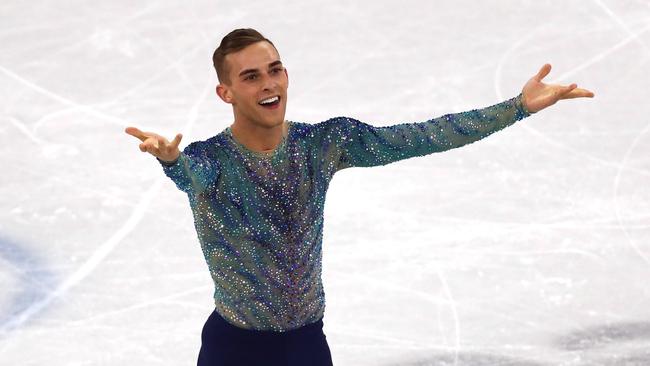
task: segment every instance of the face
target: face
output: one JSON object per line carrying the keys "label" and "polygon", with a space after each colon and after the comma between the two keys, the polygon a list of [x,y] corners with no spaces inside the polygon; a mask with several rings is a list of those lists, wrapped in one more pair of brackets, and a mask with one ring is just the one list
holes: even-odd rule
{"label": "face", "polygon": [[229,83],[222,83],[217,86],[217,92],[221,99],[233,106],[235,120],[243,123],[266,127],[271,127],[283,124],[285,116],[288,84],[288,73],[281,63],[279,55],[275,48],[267,42],[263,41],[248,46],[240,51],[227,55],[225,59],[230,78]]}

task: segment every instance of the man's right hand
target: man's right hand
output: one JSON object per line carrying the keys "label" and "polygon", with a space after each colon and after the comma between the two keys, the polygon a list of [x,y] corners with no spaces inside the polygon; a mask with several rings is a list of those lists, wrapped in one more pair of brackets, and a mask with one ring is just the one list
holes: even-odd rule
{"label": "man's right hand", "polygon": [[144,132],[134,127],[127,127],[125,130],[126,133],[135,137],[143,142],[138,146],[142,152],[148,152],[159,159],[166,162],[172,162],[176,160],[180,154],[178,147],[182,138],[182,134],[177,134],[173,141],[169,142],[166,138],[155,133],[149,132]]}

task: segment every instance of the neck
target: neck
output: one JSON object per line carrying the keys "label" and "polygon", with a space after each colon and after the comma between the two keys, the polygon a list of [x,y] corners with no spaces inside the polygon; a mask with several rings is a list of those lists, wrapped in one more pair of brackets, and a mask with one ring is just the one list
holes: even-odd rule
{"label": "neck", "polygon": [[285,121],[276,125],[270,126],[264,126],[248,123],[238,123],[238,120],[234,120],[236,121],[230,126],[231,132],[236,141],[244,146],[248,149],[255,152],[271,152],[276,149],[282,140],[282,138],[287,136],[288,130],[288,123]]}

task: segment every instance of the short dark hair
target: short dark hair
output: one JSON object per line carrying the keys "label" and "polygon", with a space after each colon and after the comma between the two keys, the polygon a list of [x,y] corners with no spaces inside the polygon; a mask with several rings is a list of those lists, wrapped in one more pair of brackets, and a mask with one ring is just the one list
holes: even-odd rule
{"label": "short dark hair", "polygon": [[234,53],[239,51],[250,45],[258,42],[265,41],[271,44],[275,48],[274,44],[268,39],[264,37],[261,33],[254,29],[250,28],[240,28],[232,31],[225,36],[213,54],[213,64],[216,71],[219,82],[223,82],[230,83],[229,76],[229,70],[226,65],[225,58],[228,54]]}

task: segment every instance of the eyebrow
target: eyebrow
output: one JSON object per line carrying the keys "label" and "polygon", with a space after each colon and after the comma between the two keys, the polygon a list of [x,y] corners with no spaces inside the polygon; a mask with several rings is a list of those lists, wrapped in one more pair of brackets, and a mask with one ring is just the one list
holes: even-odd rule
{"label": "eyebrow", "polygon": [[[256,73],[260,70],[256,69],[246,69],[239,73],[239,77],[243,76],[247,74]],[[271,68],[278,65],[282,65],[282,62],[279,60],[273,62],[268,65],[268,68]]]}

